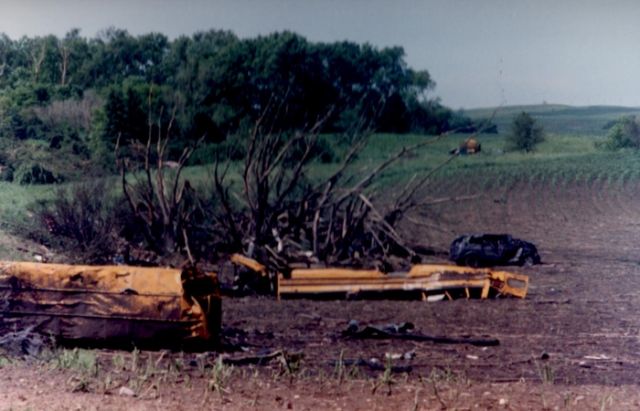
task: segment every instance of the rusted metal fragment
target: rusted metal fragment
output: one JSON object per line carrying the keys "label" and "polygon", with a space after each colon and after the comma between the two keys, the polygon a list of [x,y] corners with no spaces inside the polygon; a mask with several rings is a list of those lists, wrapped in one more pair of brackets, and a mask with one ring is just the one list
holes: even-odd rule
{"label": "rusted metal fragment", "polygon": [[63,342],[92,343],[108,346],[128,346],[168,348],[187,348],[201,345],[210,348],[216,345],[218,341],[221,317],[221,304],[216,274],[205,274],[190,267],[185,270],[120,266],[77,266],[20,262],[0,262],[0,328],[6,330],[21,329],[32,327],[36,331],[52,335]]}

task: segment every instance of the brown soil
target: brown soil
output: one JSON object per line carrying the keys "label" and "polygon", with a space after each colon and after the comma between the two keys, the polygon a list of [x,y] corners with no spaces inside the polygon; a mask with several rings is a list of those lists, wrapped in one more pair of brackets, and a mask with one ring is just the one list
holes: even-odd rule
{"label": "brown soil", "polygon": [[[238,366],[221,394],[210,390],[210,377],[200,378],[190,365],[192,377],[168,384],[146,382],[136,398],[118,395],[117,388],[102,390],[96,380],[83,389],[91,392],[74,392],[76,371],[16,363],[0,369],[0,409],[230,409],[355,409],[379,410],[492,409],[528,410],[551,409],[599,410],[604,409],[629,410],[640,408],[640,395],[636,385],[640,377],[640,288],[636,285],[640,271],[640,212],[636,184],[629,183],[622,189],[614,184],[611,189],[598,183],[557,185],[551,189],[520,182],[507,190],[500,186],[476,200],[430,210],[443,229],[412,233],[444,251],[456,233],[505,232],[538,244],[544,264],[528,269],[515,267],[509,270],[530,275],[531,283],[527,299],[461,300],[426,303],[419,301],[340,301],[278,300],[267,298],[226,299],[223,304],[223,323],[228,339],[250,348],[252,352],[282,350],[302,353],[301,369],[291,375],[277,359],[264,366]],[[501,345],[493,347],[390,340],[351,340],[340,335],[353,318],[362,326],[412,322],[419,333],[453,337],[498,338]],[[395,373],[390,395],[385,384],[372,391],[383,379],[384,372],[363,367],[346,367],[344,379],[336,373],[336,360],[377,359],[384,367],[386,354],[416,352],[411,360],[394,360],[392,366],[412,366],[411,373]],[[128,383],[122,375],[113,375],[114,387]],[[444,262],[445,254],[433,257],[433,261]],[[101,351],[99,358],[115,354]],[[458,195],[469,194],[463,188]]]}

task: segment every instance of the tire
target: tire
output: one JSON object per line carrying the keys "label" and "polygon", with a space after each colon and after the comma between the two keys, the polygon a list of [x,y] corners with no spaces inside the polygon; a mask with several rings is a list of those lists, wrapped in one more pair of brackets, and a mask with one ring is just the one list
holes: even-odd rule
{"label": "tire", "polygon": [[534,258],[531,256],[526,256],[522,261],[522,266],[527,267],[532,267],[534,264]]}
{"label": "tire", "polygon": [[476,254],[469,254],[464,257],[462,265],[473,268],[478,268],[480,265],[480,259],[478,255]]}

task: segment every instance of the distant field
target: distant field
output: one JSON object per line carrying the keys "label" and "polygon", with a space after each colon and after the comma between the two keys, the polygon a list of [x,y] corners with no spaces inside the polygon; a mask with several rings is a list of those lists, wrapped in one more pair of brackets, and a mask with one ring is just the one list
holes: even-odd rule
{"label": "distant field", "polygon": [[[486,134],[475,137],[482,145],[482,153],[475,155],[460,156],[435,175],[435,179],[452,179],[470,176],[475,180],[514,179],[528,179],[571,180],[584,178],[593,179],[604,177],[610,178],[619,177],[624,174],[626,178],[640,175],[640,167],[639,156],[633,151],[611,152],[600,150],[595,147],[595,142],[604,138],[591,135],[565,134],[555,134],[549,133],[545,142],[539,145],[535,153],[529,154],[517,152],[505,152],[505,135]],[[457,134],[419,150],[414,157],[402,159],[397,166],[387,172],[387,181],[394,183],[408,178],[415,173],[419,174],[436,166],[448,158],[448,152],[470,136],[465,134]],[[362,167],[371,168],[403,146],[408,146],[426,138],[425,136],[403,135],[374,135],[370,144],[362,154],[360,160]]]}
{"label": "distant field", "polygon": [[[640,116],[640,107],[597,106],[577,107],[550,104],[546,105],[514,106],[503,107],[499,109],[493,121],[498,127],[499,134],[505,134],[509,132],[509,126],[514,115],[524,111],[534,116],[549,133],[589,135],[604,136],[608,132],[602,128],[611,120],[615,120],[624,115],[635,115]],[[487,118],[493,113],[494,108],[465,110],[466,114],[473,118]]]}
{"label": "distant field", "polygon": [[[483,134],[475,137],[482,145],[482,153],[475,155],[460,156],[433,175],[434,182],[444,190],[456,181],[474,181],[476,187],[487,188],[496,184],[509,184],[516,181],[527,181],[533,184],[541,182],[551,183],[606,180],[608,185],[621,184],[625,181],[638,179],[640,175],[640,154],[633,151],[610,152],[595,148],[595,142],[603,141],[604,137],[591,134],[553,133],[549,132],[545,142],[539,145],[534,153],[505,152],[505,134]],[[468,139],[470,134],[454,134],[405,156],[383,173],[378,188],[388,192],[395,189],[400,190],[413,175],[423,175],[449,158],[449,151]],[[359,178],[372,170],[385,160],[402,149],[434,137],[419,135],[377,134],[373,136],[350,171]],[[184,175],[197,185],[210,186],[211,166],[187,168]],[[339,162],[328,164],[316,164],[311,168],[310,179],[320,179],[328,177],[339,167]],[[229,178],[235,181],[234,188],[240,190],[243,184],[239,184],[242,162],[236,162],[230,169]]]}

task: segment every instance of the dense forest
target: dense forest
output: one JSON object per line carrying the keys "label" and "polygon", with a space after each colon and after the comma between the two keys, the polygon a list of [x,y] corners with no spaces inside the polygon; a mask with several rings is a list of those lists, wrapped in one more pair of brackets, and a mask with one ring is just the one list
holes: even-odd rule
{"label": "dense forest", "polygon": [[[302,128],[329,114],[328,120],[323,123],[323,133],[344,131],[360,118],[366,117],[378,132],[437,134],[455,128],[473,132],[475,127],[469,118],[442,105],[427,94],[436,84],[427,71],[417,71],[407,66],[402,47],[378,48],[351,42],[313,43],[294,33],[284,32],[242,40],[231,32],[213,30],[171,40],[164,35],[155,33],[133,36],[125,30],[110,28],[91,38],[82,37],[78,30],[71,30],[62,39],[54,36],[14,39],[0,34],[0,161],[4,171],[0,178],[25,184],[54,182],[73,178],[89,169],[94,173],[114,171],[113,149],[119,137],[121,145],[148,138],[149,113],[162,117],[153,124],[167,125],[173,116],[170,153],[180,153],[181,143],[206,135],[208,143],[218,143],[254,124],[270,102],[286,102],[286,116],[280,116],[279,128],[291,131]],[[212,159],[195,156],[202,162]]]}

